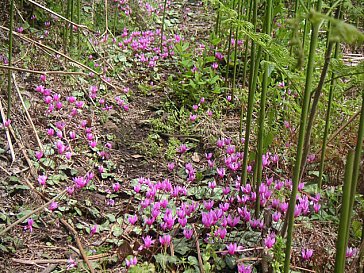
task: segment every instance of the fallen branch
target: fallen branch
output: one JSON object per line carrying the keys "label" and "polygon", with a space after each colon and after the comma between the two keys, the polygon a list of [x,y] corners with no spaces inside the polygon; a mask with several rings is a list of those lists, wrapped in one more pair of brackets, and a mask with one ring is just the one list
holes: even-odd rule
{"label": "fallen branch", "polygon": [[[39,42],[33,40],[22,34],[16,33],[18,32],[13,31],[13,34],[18,37],[30,43],[32,43],[36,45],[37,46],[50,51],[63,57],[69,61],[91,72],[95,75],[99,77],[103,83],[104,82],[107,85],[115,89],[120,91],[120,88],[112,84],[105,79],[103,74],[98,72],[87,66],[73,59],[67,55],[52,48]],[[0,28],[9,31],[9,29],[5,27],[1,26],[0,27]]]}
{"label": "fallen branch", "polygon": [[32,0],[26,0],[29,2],[46,11],[50,13],[67,22],[79,28],[83,28],[88,30],[88,31],[92,32],[87,26],[78,24],[70,20],[55,12],[40,4]]}
{"label": "fallen branch", "polygon": [[[7,140],[8,142],[10,153],[11,153],[12,161],[13,163],[15,160],[15,155],[11,139],[9,131],[9,128],[11,128],[11,125],[7,126],[9,127],[5,127],[5,131]],[[0,108],[1,116],[4,123],[6,120],[6,118],[1,101],[0,102]]]}
{"label": "fallen branch", "polygon": [[299,270],[303,271],[308,272],[316,273],[316,271],[300,267],[296,266],[292,266],[291,264],[290,268],[296,270],[296,269]]}
{"label": "fallen branch", "polygon": [[83,259],[87,265],[90,270],[91,273],[95,273],[94,269],[91,264],[84,250],[81,242],[76,231],[75,230],[68,222],[63,219],[60,219],[60,221],[73,235],[76,241],[77,246]]}
{"label": "fallen branch", "polygon": [[12,70],[15,71],[26,72],[34,74],[41,74],[48,75],[52,74],[69,75],[80,75],[89,76],[85,73],[83,72],[61,71],[43,71],[33,70],[22,68],[12,66],[4,65],[0,65],[0,69]]}
{"label": "fallen branch", "polygon": [[26,107],[20,91],[14,74],[12,72],[12,76],[15,88],[17,92],[24,110],[27,117],[28,121],[30,124],[34,132],[36,140],[37,140],[38,144],[39,147],[41,151],[45,151],[44,150],[43,146],[40,140],[37,132],[33,122],[28,111]]}
{"label": "fallen branch", "polygon": [[65,190],[63,190],[63,191],[47,202],[39,207],[37,209],[33,210],[16,221],[8,226],[4,230],[0,231],[0,237],[3,235],[15,226],[29,218],[31,216],[37,213],[42,210],[46,207],[50,205],[50,204],[61,196],[67,191]]}
{"label": "fallen branch", "polygon": [[194,224],[192,224],[194,236],[195,238],[196,247],[198,259],[199,266],[200,268],[200,272],[202,273],[206,272],[204,270],[202,257],[201,254],[200,247],[198,239],[198,235],[196,230]]}

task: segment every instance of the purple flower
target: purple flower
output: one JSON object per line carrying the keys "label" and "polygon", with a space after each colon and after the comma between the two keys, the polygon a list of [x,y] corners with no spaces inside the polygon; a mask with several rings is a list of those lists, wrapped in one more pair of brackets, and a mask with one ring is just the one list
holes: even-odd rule
{"label": "purple flower", "polygon": [[193,230],[191,229],[185,228],[183,231],[183,233],[184,235],[187,240],[191,239],[193,234]]}
{"label": "purple flower", "polygon": [[33,227],[34,221],[32,218],[28,218],[27,222],[27,226],[24,227],[24,230],[29,230],[31,232],[33,231]]}
{"label": "purple flower", "polygon": [[346,251],[346,258],[351,258],[355,257],[358,252],[358,248],[356,248],[348,247]]}
{"label": "purple flower", "polygon": [[321,207],[322,206],[318,203],[314,203],[313,208],[316,214],[317,213],[318,213]]}
{"label": "purple flower", "polygon": [[37,160],[40,160],[43,156],[43,152],[41,151],[36,151],[35,154],[35,158],[36,156]]}
{"label": "purple flower", "polygon": [[226,245],[227,250],[230,255],[234,255],[236,250],[238,249],[236,248],[238,248],[236,243],[231,243],[228,245]]}
{"label": "purple flower", "polygon": [[128,219],[129,223],[133,225],[137,222],[138,218],[136,214],[135,215],[129,216]]}
{"label": "purple flower", "polygon": [[275,243],[276,239],[275,238],[276,235],[274,233],[270,233],[267,237],[267,238],[264,239],[264,243],[265,247],[269,248],[268,249],[272,248]]}
{"label": "purple flower", "polygon": [[54,201],[52,201],[49,206],[49,210],[52,211],[53,211],[58,208],[58,203]]}
{"label": "purple flower", "polygon": [[218,67],[218,63],[214,62],[211,66],[215,71]]}
{"label": "purple flower", "polygon": [[98,227],[95,223],[95,225],[91,227],[90,232],[90,236],[93,236],[97,231],[97,227]]}
{"label": "purple flower", "polygon": [[143,247],[145,248],[149,248],[154,244],[155,240],[152,240],[152,237],[148,235],[147,236],[142,238],[144,243]]}
{"label": "purple flower", "polygon": [[113,187],[114,192],[118,192],[119,191],[121,186],[120,185],[118,182],[116,183],[114,183],[112,187]]}
{"label": "purple flower", "polygon": [[238,264],[238,273],[251,273],[252,271],[252,269],[251,265],[244,266],[246,265],[243,264]]}
{"label": "purple flower", "polygon": [[225,169],[223,168],[217,168],[217,171],[216,169],[218,176],[219,174],[220,178],[223,178],[225,175]]}
{"label": "purple flower", "polygon": [[125,260],[126,264],[127,269],[128,268],[136,265],[137,263],[137,259],[134,255],[132,258],[128,259]]}
{"label": "purple flower", "polygon": [[45,186],[47,178],[49,178],[45,175],[39,175],[38,178],[38,182],[41,186]]}
{"label": "purple flower", "polygon": [[164,234],[164,235],[159,237],[159,242],[160,242],[162,246],[167,247],[170,245],[171,240],[171,236],[168,234]]}
{"label": "purple flower", "polygon": [[311,249],[302,249],[301,254],[304,261],[305,261],[309,260],[312,256],[313,254],[313,250]]}
{"label": "purple flower", "polygon": [[70,257],[67,261],[67,270],[69,270],[73,268],[77,267],[77,262],[72,259],[72,257]]}
{"label": "purple flower", "polygon": [[177,150],[177,152],[181,154],[185,153],[188,149],[186,145],[184,144],[182,144]]}
{"label": "purple flower", "polygon": [[85,178],[84,180],[84,177],[74,177],[73,180],[75,184],[76,188],[80,189],[86,186],[88,182]]}

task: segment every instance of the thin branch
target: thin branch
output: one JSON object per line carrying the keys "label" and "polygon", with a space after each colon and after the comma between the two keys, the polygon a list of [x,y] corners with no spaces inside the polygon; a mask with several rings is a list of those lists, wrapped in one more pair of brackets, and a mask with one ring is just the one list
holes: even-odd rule
{"label": "thin branch", "polygon": [[46,207],[48,206],[54,201],[61,196],[67,191],[65,190],[63,190],[63,191],[47,202],[39,207],[37,209],[33,210],[16,221],[8,226],[4,230],[0,231],[0,237],[3,235],[15,226],[29,218],[31,216],[37,213],[42,210]]}
{"label": "thin branch", "polygon": [[[33,40],[24,35],[18,33],[13,31],[13,34],[18,37],[30,43],[32,43],[40,47],[50,51],[63,57],[69,61],[74,63],[98,76],[101,80],[103,82],[107,85],[115,89],[120,91],[120,88],[114,85],[107,81],[102,73],[99,73],[91,68],[73,59],[67,55],[52,48],[39,42]],[[5,29],[3,30],[9,31],[9,29],[5,27],[1,26],[0,25],[0,29]]]}
{"label": "thin branch", "polygon": [[12,72],[13,83],[14,81],[15,88],[21,101],[21,103],[28,119],[28,121],[30,124],[34,132],[36,140],[37,140],[38,144],[39,147],[41,151],[44,151],[44,149],[39,137],[36,129],[28,111],[26,107],[20,91],[14,74]]}
{"label": "thin branch", "polygon": [[60,219],[60,221],[73,235],[76,241],[76,243],[78,247],[82,257],[85,262],[90,270],[91,273],[95,273],[94,269],[89,260],[87,255],[86,254],[81,242],[76,231],[75,230],[66,220],[62,219]]}
{"label": "thin branch", "polygon": [[[5,128],[6,137],[8,142],[10,153],[11,153],[12,161],[13,163],[15,160],[15,155],[11,139],[9,131],[9,128],[11,128],[11,125],[10,125],[7,127],[4,126]],[[2,119],[5,123],[6,119],[6,118],[1,101],[0,102],[0,110]]]}
{"label": "thin branch", "polygon": [[200,272],[202,273],[206,272],[204,270],[202,257],[201,254],[200,247],[198,239],[198,235],[196,230],[194,224],[192,224],[195,240],[197,253],[199,266],[200,268]]}
{"label": "thin branch", "polygon": [[59,14],[38,3],[32,0],[26,0],[29,2],[46,11],[50,13],[67,22],[79,28],[83,28],[89,30],[87,31],[94,32],[87,27],[88,26],[78,24],[74,22],[73,22]]}
{"label": "thin branch", "polygon": [[43,71],[33,70],[22,68],[12,66],[4,65],[0,65],[0,69],[11,70],[15,71],[26,72],[36,74],[41,74],[48,75],[52,74],[69,75],[81,75],[88,76],[86,73],[82,72],[63,71]]}

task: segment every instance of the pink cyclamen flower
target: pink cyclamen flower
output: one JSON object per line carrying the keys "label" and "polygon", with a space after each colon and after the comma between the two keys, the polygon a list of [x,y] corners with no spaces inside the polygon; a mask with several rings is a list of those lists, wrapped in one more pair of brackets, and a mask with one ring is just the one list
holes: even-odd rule
{"label": "pink cyclamen flower", "polygon": [[159,237],[159,242],[160,242],[162,246],[167,247],[170,245],[171,240],[171,236],[168,234],[164,234],[164,235]]}
{"label": "pink cyclamen flower", "polygon": [[177,152],[181,154],[185,153],[188,149],[186,145],[184,144],[182,144],[177,150]]}
{"label": "pink cyclamen flower", "polygon": [[56,201],[52,201],[49,206],[50,207],[48,207],[50,211],[53,211],[58,208],[58,203]]}
{"label": "pink cyclamen flower", "polygon": [[301,253],[303,260],[307,261],[308,260],[312,257],[313,253],[313,250],[311,249],[302,249]]}
{"label": "pink cyclamen flower", "polygon": [[4,127],[6,127],[6,128],[10,126],[11,122],[11,121],[12,120],[8,119],[4,121]]}
{"label": "pink cyclamen flower", "polygon": [[36,151],[35,154],[35,158],[36,156],[37,160],[40,160],[43,156],[43,152],[41,151]]}
{"label": "pink cyclamen flower", "polygon": [[73,268],[77,267],[77,262],[72,259],[72,257],[70,257],[67,261],[67,270],[69,270]]}
{"label": "pink cyclamen flower", "polygon": [[191,114],[190,117],[190,121],[194,122],[197,118],[197,115]]}
{"label": "pink cyclamen flower", "polygon": [[246,265],[243,264],[238,264],[238,273],[251,273],[252,271],[252,269],[251,265],[244,266]]}
{"label": "pink cyclamen flower", "polygon": [[46,76],[47,75],[43,74],[40,76],[40,80],[43,82],[47,81],[46,80]]}
{"label": "pink cyclamen flower", "polygon": [[144,243],[143,247],[145,248],[149,248],[154,244],[155,240],[153,240],[151,236],[147,235],[146,237],[143,237],[143,241]]}
{"label": "pink cyclamen flower", "polygon": [[90,232],[90,236],[93,236],[97,231],[98,226],[95,224],[95,225],[91,227]]}
{"label": "pink cyclamen flower", "polygon": [[231,243],[228,245],[226,245],[227,251],[230,255],[234,255],[237,249],[238,248],[236,243]]}
{"label": "pink cyclamen flower", "polygon": [[38,181],[41,186],[45,186],[47,178],[49,178],[45,175],[42,175],[38,176]]}
{"label": "pink cyclamen flower", "polygon": [[29,230],[31,232],[33,231],[33,227],[34,221],[32,218],[28,218],[27,222],[27,226],[24,227],[24,230]]}
{"label": "pink cyclamen flower", "polygon": [[356,248],[348,247],[346,251],[346,258],[351,258],[355,257],[359,250],[357,249],[359,248]]}
{"label": "pink cyclamen flower", "polygon": [[128,259],[126,259],[126,267],[128,268],[136,265],[137,263],[137,259],[134,255],[132,258]]}
{"label": "pink cyclamen flower", "polygon": [[265,247],[269,248],[268,249],[272,248],[276,241],[275,236],[275,234],[274,233],[270,233],[267,237],[267,238],[264,239],[264,243]]}
{"label": "pink cyclamen flower", "polygon": [[114,192],[118,192],[119,191],[121,187],[119,183],[117,182],[118,183],[114,183],[112,187],[113,187]]}
{"label": "pink cyclamen flower", "polygon": [[193,234],[193,230],[191,229],[185,228],[183,231],[183,233],[184,235],[187,240],[191,239]]}
{"label": "pink cyclamen flower", "polygon": [[218,63],[214,62],[211,66],[215,71],[218,67]]}
{"label": "pink cyclamen flower", "polygon": [[138,218],[136,214],[135,215],[129,216],[128,219],[129,223],[133,225],[138,221]]}

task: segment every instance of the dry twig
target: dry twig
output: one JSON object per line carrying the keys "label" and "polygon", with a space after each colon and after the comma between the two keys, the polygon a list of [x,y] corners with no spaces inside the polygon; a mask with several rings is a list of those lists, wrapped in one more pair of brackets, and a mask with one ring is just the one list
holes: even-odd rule
{"label": "dry twig", "polygon": [[36,129],[28,111],[26,107],[20,91],[14,74],[12,72],[12,76],[15,88],[17,92],[21,102],[24,110],[26,114],[28,121],[34,132],[36,140],[37,140],[38,144],[39,147],[41,151],[44,151],[43,146],[40,140]]}
{"label": "dry twig", "polygon": [[[11,128],[11,125],[7,126],[9,127],[5,127],[5,131],[9,147],[12,158],[12,162],[16,161],[15,160],[15,155],[11,139],[9,131],[9,128]],[[6,119],[6,118],[1,101],[0,102],[0,109],[2,120],[5,121]]]}

